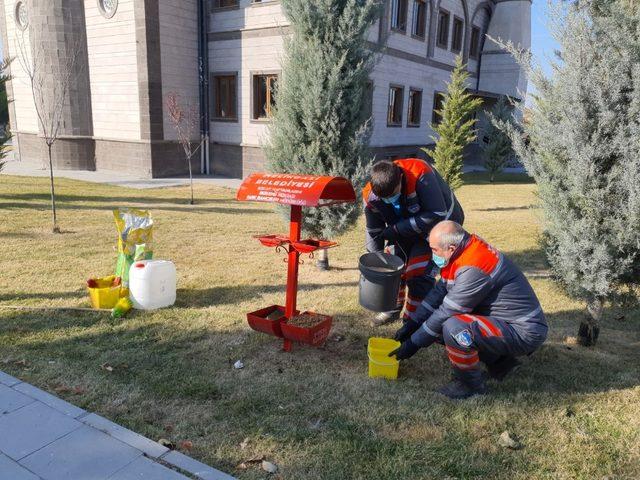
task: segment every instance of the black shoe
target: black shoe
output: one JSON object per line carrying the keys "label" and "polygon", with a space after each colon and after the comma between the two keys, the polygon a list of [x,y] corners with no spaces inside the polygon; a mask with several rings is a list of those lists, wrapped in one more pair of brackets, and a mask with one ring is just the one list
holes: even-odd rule
{"label": "black shoe", "polygon": [[465,399],[477,395],[483,395],[487,393],[486,388],[483,382],[478,383],[476,386],[472,387],[465,383],[457,379],[451,380],[451,382],[437,390],[437,392],[451,399]]}
{"label": "black shoe", "polygon": [[516,371],[521,364],[515,357],[504,356],[494,363],[487,366],[488,373],[490,377],[500,382],[510,373]]}

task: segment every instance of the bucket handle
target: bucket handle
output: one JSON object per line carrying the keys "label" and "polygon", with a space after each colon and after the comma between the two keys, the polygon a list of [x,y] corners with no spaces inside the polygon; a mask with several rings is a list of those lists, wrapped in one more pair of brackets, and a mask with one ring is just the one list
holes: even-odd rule
{"label": "bucket handle", "polygon": [[368,358],[371,363],[381,366],[395,366],[395,363],[390,363],[380,362],[376,360],[375,360],[370,356],[372,355],[368,353]]}

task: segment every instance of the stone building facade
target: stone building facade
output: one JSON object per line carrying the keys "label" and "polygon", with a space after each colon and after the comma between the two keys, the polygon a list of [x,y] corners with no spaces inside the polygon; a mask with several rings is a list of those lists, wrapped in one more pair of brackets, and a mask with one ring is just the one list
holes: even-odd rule
{"label": "stone building facade", "polygon": [[[64,108],[60,139],[54,147],[54,166],[64,169],[117,170],[152,178],[185,173],[186,165],[163,101],[169,92],[176,92],[206,118],[201,129],[206,141],[200,158],[194,159],[193,168],[204,173],[241,177],[265,167],[261,146],[267,134],[271,87],[280,73],[284,37],[289,31],[279,0],[0,0],[0,25],[5,56],[19,56],[21,51],[38,58],[54,83],[69,56],[75,56],[68,100]],[[372,46],[383,46],[383,53],[371,76],[370,105],[374,129],[371,146],[378,158],[420,154],[420,148],[432,142],[429,125],[457,55],[463,55],[472,77],[469,88],[484,98],[488,109],[500,94],[520,98],[527,87],[523,73],[511,57],[486,37],[499,38],[530,48],[530,0],[386,0],[383,16],[368,33]],[[28,162],[41,162],[43,142],[27,76],[17,60],[10,66],[13,79],[8,86],[11,122],[20,158]]]}

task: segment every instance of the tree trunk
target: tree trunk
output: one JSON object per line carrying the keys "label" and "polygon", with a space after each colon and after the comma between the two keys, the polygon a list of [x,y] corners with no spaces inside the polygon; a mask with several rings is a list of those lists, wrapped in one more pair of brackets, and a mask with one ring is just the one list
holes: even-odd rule
{"label": "tree trunk", "polygon": [[325,271],[329,270],[329,263],[328,250],[326,249],[322,249],[318,251],[318,258],[316,263],[317,269]]}
{"label": "tree trunk", "polygon": [[597,342],[600,330],[600,324],[603,313],[603,301],[599,298],[595,298],[587,304],[587,311],[584,319],[579,326],[578,339],[578,343],[583,346],[594,346]]}
{"label": "tree trunk", "polygon": [[191,197],[190,204],[193,205],[195,204],[194,198],[193,183],[192,169],[191,162],[191,156],[187,157],[188,166],[189,170],[190,184]]}
{"label": "tree trunk", "polygon": [[490,175],[490,183],[494,183],[495,177],[495,172],[492,171]]}
{"label": "tree trunk", "polygon": [[51,196],[52,218],[53,222],[52,233],[61,233],[59,228],[57,224],[57,218],[56,207],[55,194],[54,181],[52,159],[52,144],[47,144],[50,176],[50,190]]}

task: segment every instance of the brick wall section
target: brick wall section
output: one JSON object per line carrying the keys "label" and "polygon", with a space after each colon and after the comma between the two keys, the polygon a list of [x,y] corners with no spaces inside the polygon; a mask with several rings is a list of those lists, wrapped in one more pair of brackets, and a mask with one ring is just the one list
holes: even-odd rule
{"label": "brick wall section", "polygon": [[[62,137],[57,140],[54,145],[52,151],[52,156],[55,169],[66,170],[78,169],[89,170],[95,170],[95,143],[92,137],[80,137],[66,138]],[[42,137],[36,134],[22,133],[17,134],[20,147],[21,160],[30,163],[37,165],[44,165],[48,166],[48,157],[46,146]]]}
{"label": "brick wall section", "polygon": [[243,159],[242,147],[238,145],[211,144],[210,150],[211,162],[213,169],[213,174],[234,178],[243,178]]}
{"label": "brick wall section", "polygon": [[138,84],[140,107],[140,123],[141,139],[159,140],[163,139],[164,130],[163,119],[161,50],[159,34],[160,30],[159,9],[158,0],[137,0],[134,4],[137,50],[138,76]]}

